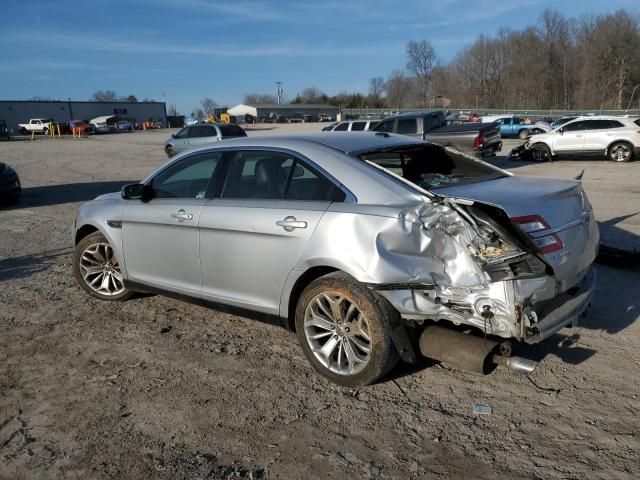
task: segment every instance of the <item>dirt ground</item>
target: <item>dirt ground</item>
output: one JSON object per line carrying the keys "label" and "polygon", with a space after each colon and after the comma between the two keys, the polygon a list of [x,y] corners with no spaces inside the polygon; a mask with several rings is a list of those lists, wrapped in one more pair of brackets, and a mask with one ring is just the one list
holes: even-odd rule
{"label": "dirt ground", "polygon": [[[519,353],[542,362],[530,379],[499,369],[487,378],[442,367],[425,360],[415,367],[401,365],[379,384],[355,390],[336,387],[314,374],[292,335],[280,327],[156,296],[140,296],[123,303],[102,303],[84,294],[71,275],[71,228],[79,203],[142,177],[166,160],[161,147],[167,130],[89,138],[0,143],[0,160],[9,162],[19,171],[25,190],[19,205],[0,209],[0,479],[206,479],[246,478],[285,479],[329,478],[640,479],[640,321],[640,271],[597,265],[598,289],[591,314],[578,329],[564,331],[540,346],[519,348]],[[499,157],[496,162],[527,174],[572,177],[586,167],[585,186],[605,230],[615,223],[613,242],[637,242],[638,219],[627,215],[640,211],[639,164],[615,165],[605,162],[563,162],[541,165],[514,164]],[[472,412],[476,403],[492,407],[491,415]],[[278,130],[256,130],[250,134],[271,134]]]}

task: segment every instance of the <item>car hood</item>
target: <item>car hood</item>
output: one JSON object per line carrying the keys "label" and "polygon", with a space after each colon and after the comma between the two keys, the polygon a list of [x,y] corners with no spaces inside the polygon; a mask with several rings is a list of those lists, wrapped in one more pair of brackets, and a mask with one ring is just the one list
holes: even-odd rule
{"label": "car hood", "polygon": [[119,192],[113,192],[109,193],[100,195],[93,200],[95,201],[116,200],[121,200],[122,198],[121,193]]}

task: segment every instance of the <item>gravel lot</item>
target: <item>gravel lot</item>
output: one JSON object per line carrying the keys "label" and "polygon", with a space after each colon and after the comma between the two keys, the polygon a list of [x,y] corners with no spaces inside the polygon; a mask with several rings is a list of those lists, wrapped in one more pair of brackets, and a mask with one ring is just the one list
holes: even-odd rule
{"label": "gravel lot", "polygon": [[[71,227],[79,203],[138,179],[166,161],[162,146],[167,130],[88,138],[0,143],[0,158],[16,167],[25,188],[20,204],[0,209],[0,479],[64,479],[335,478],[640,479],[640,325],[639,321],[640,271],[598,265],[599,285],[591,314],[580,328],[564,331],[540,346],[521,348],[520,354],[543,361],[530,380],[499,370],[487,377],[443,368],[426,361],[415,367],[400,366],[380,384],[357,390],[339,388],[318,377],[304,359],[293,335],[279,327],[156,296],[139,296],[124,303],[100,303],[82,292],[71,275]],[[584,184],[601,223],[604,243],[628,250],[640,250],[640,188],[637,183],[640,162],[619,165],[598,161],[526,165],[497,158],[493,162],[522,174],[571,177],[586,169]],[[249,133],[255,135],[319,129],[313,125],[263,125]],[[473,406],[479,403],[493,407],[491,415],[474,415]]]}

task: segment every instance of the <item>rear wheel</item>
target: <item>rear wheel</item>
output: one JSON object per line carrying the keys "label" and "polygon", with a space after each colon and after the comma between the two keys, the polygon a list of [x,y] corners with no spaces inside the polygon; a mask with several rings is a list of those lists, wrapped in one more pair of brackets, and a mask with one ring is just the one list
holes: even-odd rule
{"label": "rear wheel", "polygon": [[632,159],[633,153],[631,146],[628,144],[623,142],[619,142],[612,145],[609,149],[608,153],[608,157],[611,161],[618,162],[626,162]]}
{"label": "rear wheel", "polygon": [[547,162],[552,161],[551,151],[547,145],[542,143],[536,143],[531,146],[531,156],[532,160],[540,162]]}
{"label": "rear wheel", "polygon": [[311,283],[303,292],[298,302],[295,315],[297,337],[305,355],[312,365],[321,375],[342,386],[353,387],[371,384],[391,370],[400,358],[390,336],[391,324],[398,319],[398,314],[388,302],[368,289],[353,278],[343,273],[334,273],[320,278]]}
{"label": "rear wheel", "polygon": [[44,135],[48,135],[49,133],[49,129],[45,127],[42,132]]}
{"label": "rear wheel", "polygon": [[529,137],[529,133],[527,129],[521,129],[518,133],[518,138],[522,140],[525,140]]}
{"label": "rear wheel", "polygon": [[94,297],[102,300],[113,301],[123,301],[130,297],[132,292],[125,288],[119,263],[109,242],[100,232],[94,232],[81,240],[75,248],[73,260],[73,271],[77,282],[84,290]]}

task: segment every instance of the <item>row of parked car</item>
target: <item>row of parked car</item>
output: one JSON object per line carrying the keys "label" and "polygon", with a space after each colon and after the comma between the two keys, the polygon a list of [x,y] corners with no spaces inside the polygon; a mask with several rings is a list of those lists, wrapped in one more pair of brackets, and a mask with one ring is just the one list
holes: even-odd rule
{"label": "row of parked car", "polygon": [[19,133],[24,135],[34,133],[48,135],[53,124],[59,123],[61,129],[61,133],[66,134],[76,133],[85,134],[100,134],[129,132],[137,130],[156,128],[162,128],[162,123],[154,120],[138,123],[130,119],[110,115],[97,117],[90,120],[71,120],[67,122],[57,122],[53,119],[49,118],[37,118],[31,119],[26,123],[18,124]]}
{"label": "row of parked car", "polygon": [[[482,158],[496,154],[503,146],[502,138],[516,137],[527,142],[510,153],[513,158],[526,158],[539,161],[549,161],[561,156],[603,156],[617,162],[628,161],[640,153],[640,118],[629,117],[585,116],[569,116],[550,122],[524,123],[522,118],[513,115],[485,116],[474,122],[449,122],[443,110],[428,110],[400,114],[381,119],[358,119],[335,122],[323,128],[322,132],[355,132],[370,131],[399,134],[454,148],[460,151]],[[182,129],[165,142],[164,149],[166,154],[171,157],[182,151],[232,138],[245,137],[247,133],[237,124],[216,123],[191,125]]]}
{"label": "row of parked car", "polygon": [[566,116],[556,120],[534,122],[511,114],[478,116],[475,121],[454,122],[442,111],[431,111],[404,113],[378,120],[350,120],[334,123],[321,130],[326,131],[342,131],[347,132],[369,130],[406,135],[430,141],[482,157],[494,154],[502,148],[502,138],[517,138],[527,142],[512,152],[512,158],[525,158],[537,161],[550,161],[560,157],[604,157],[617,162],[626,162],[640,155],[640,117],[591,115],[581,116]]}

